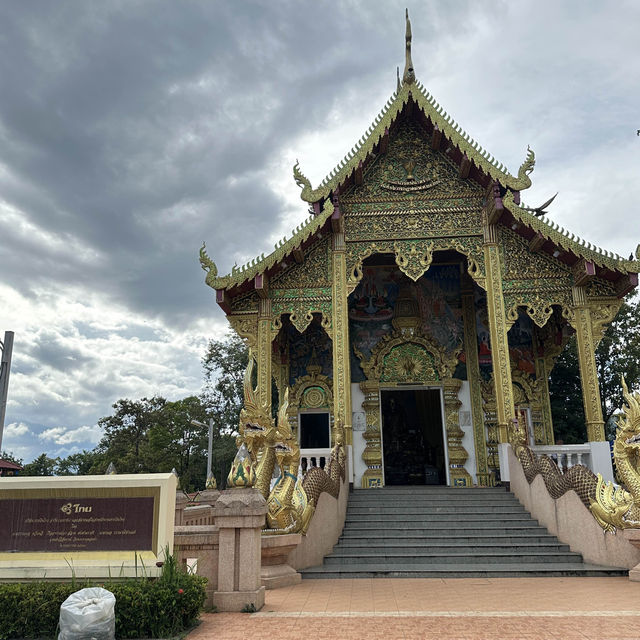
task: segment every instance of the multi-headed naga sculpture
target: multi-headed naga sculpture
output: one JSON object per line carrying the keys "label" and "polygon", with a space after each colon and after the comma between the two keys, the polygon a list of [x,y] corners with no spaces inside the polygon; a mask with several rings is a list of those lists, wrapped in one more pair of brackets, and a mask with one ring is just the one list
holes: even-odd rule
{"label": "multi-headed naga sculpture", "polygon": [[[297,475],[300,459],[300,450],[290,426],[287,415],[289,390],[287,387],[278,414],[278,440],[275,446],[275,454],[280,471],[280,475],[269,496],[267,518],[267,528],[264,534],[306,533],[315,509],[315,501],[309,501]],[[294,505],[294,494],[296,498]]]}
{"label": "multi-headed naga sculpture", "polygon": [[[252,384],[252,377],[255,365],[255,361],[250,350],[248,364],[244,378],[244,405],[240,413],[238,444],[239,452],[234,461],[228,484],[232,486],[255,486],[261,493],[266,500],[269,496],[271,479],[276,461],[274,447],[277,436],[276,428],[267,408],[260,403],[258,395]],[[232,481],[232,475],[235,468],[243,468],[239,461],[241,457],[242,445],[246,446],[250,456],[252,469],[255,479],[251,484],[243,483],[238,484]]]}
{"label": "multi-headed naga sculpture", "polygon": [[[320,495],[325,491],[337,499],[340,489],[340,483],[345,477],[344,429],[339,425],[335,430],[335,442],[326,471],[319,468],[311,468],[301,482],[297,475],[300,459],[300,450],[287,418],[289,389],[286,390],[278,414],[278,423],[276,428],[267,408],[260,403],[258,395],[252,384],[252,378],[255,362],[250,351],[248,365],[244,379],[244,406],[240,414],[239,435],[237,439],[239,450],[229,475],[228,485],[232,487],[255,486],[268,501],[268,506],[266,534],[306,533]],[[282,473],[271,491],[270,487],[276,460]]]}
{"label": "multi-headed naga sculpture", "polygon": [[516,437],[515,452],[521,463],[527,480],[531,483],[537,474],[541,474],[551,496],[556,499],[571,489],[575,490],[581,500],[604,530],[614,533],[617,529],[632,528],[640,528],[640,472],[639,468],[640,442],[640,393],[630,393],[623,377],[622,382],[624,402],[621,415],[618,419],[616,436],[613,448],[614,459],[618,477],[623,486],[619,487],[610,482],[606,482],[600,474],[596,475],[583,465],[574,465],[563,474],[552,459],[544,455],[538,457]]}

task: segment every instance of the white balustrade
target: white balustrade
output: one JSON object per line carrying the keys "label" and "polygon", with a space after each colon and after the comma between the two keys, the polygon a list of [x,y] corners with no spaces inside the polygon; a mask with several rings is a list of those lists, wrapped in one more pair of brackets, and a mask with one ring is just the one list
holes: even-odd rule
{"label": "white balustrade", "polygon": [[553,459],[559,467],[560,471],[564,472],[577,464],[581,464],[596,472],[593,468],[591,457],[591,448],[589,443],[584,444],[570,445],[538,445],[531,447],[532,451],[539,456],[544,454]]}
{"label": "white balustrade", "polygon": [[301,467],[304,468],[303,460],[306,464],[306,468],[307,470],[314,466],[324,468],[328,465],[331,452],[331,448],[325,448],[321,449],[300,449],[300,459]]}

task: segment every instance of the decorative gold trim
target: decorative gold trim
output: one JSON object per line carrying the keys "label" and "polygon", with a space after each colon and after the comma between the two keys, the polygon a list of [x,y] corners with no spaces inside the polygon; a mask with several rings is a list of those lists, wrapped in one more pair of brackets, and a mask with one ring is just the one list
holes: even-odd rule
{"label": "decorative gold trim", "polygon": [[243,315],[230,315],[226,317],[232,328],[245,342],[250,349],[255,349],[257,345],[258,319],[258,314],[245,314]]}
{"label": "decorative gold trim", "polygon": [[384,136],[388,135],[388,131],[406,104],[411,100],[415,103],[414,108],[422,111],[448,140],[472,161],[476,167],[503,185],[517,191],[523,190],[531,186],[529,175],[533,170],[535,163],[535,157],[532,150],[528,149],[526,159],[520,167],[517,178],[509,174],[505,167],[484,150],[460,128],[425,89],[419,81],[409,84],[404,84],[392,96],[375,120],[365,135],[329,175],[322,182],[318,188],[313,189],[309,180],[304,176],[297,161],[293,169],[294,178],[301,190],[301,199],[310,203],[321,201],[342,184],[352,172],[365,162]]}
{"label": "decorative gold trim", "polygon": [[420,241],[402,243],[398,242],[394,243],[395,256],[396,262],[401,272],[402,272],[415,282],[428,270],[433,258],[432,251],[433,243]]}
{"label": "decorative gold trim", "polygon": [[[361,366],[367,378],[360,386],[365,396],[363,406],[368,426],[363,434],[366,444],[362,457],[367,467],[361,481],[363,489],[383,486],[382,455],[381,449],[382,435],[382,426],[380,422],[380,387],[395,387],[400,380],[403,384],[414,384],[422,386],[444,388],[445,427],[450,469],[450,481],[453,486],[470,486],[473,482],[463,465],[469,456],[460,441],[464,435],[459,426],[459,406],[458,393],[461,381],[451,378],[461,346],[452,354],[446,352],[437,342],[413,328],[410,332],[399,330],[385,336],[374,346],[368,359],[354,347],[354,351],[361,361]],[[406,366],[401,356],[397,362],[390,363],[388,357],[396,350],[400,350],[408,344],[422,349],[427,357],[424,362],[418,362],[416,358],[405,357]]]}
{"label": "decorative gold trim", "polygon": [[201,267],[208,273],[205,279],[206,284],[215,289],[230,289],[245,282],[266,271],[282,261],[285,257],[291,254],[312,236],[321,229],[325,222],[330,218],[334,211],[333,205],[329,199],[324,202],[323,210],[317,215],[311,214],[305,221],[296,228],[289,239],[284,238],[276,244],[274,252],[265,257],[263,254],[240,267],[234,266],[230,274],[218,277],[216,265],[208,256],[204,250],[204,245],[200,252]]}
{"label": "decorative gold trim", "polygon": [[443,387],[445,420],[449,465],[450,486],[473,486],[473,480],[464,467],[469,455],[461,443],[464,433],[459,425],[459,410],[461,403],[458,396],[461,385],[461,380],[450,378],[443,381]]}
{"label": "decorative gold trim", "polygon": [[257,323],[257,347],[256,351],[257,367],[257,385],[260,403],[270,412],[271,408],[272,372],[272,341],[277,333],[272,328],[271,305],[271,299],[260,299],[260,308]]}
{"label": "decorative gold trim", "polygon": [[491,346],[491,353],[494,375],[497,418],[500,442],[508,442],[508,426],[514,418],[514,407],[507,333],[508,329],[505,313],[502,286],[502,273],[499,247],[497,243],[497,230],[491,224],[487,229],[487,236],[488,242],[485,243],[485,265],[487,272],[487,301]]}
{"label": "decorative gold trim", "polygon": [[493,486],[495,482],[493,475],[489,470],[487,459],[486,440],[483,415],[478,352],[477,332],[473,290],[462,293],[462,304],[464,328],[467,378],[469,382],[476,462],[476,472],[478,484],[482,486]]}
{"label": "decorative gold trim", "polygon": [[590,309],[587,305],[586,293],[583,287],[573,287],[575,324],[583,400],[584,405],[588,439],[590,441],[604,441],[604,423],[602,415],[601,400],[599,388],[595,358],[595,343],[593,335],[593,322]]}
{"label": "decorative gold trim", "polygon": [[332,333],[333,357],[334,420],[339,421],[344,425],[345,431],[346,444],[352,444],[353,440],[351,421],[351,386],[349,340],[347,277],[345,251],[344,234],[340,232],[334,234],[331,260],[332,264],[332,306],[333,316]]}
{"label": "decorative gold trim", "polygon": [[503,205],[510,211],[514,218],[559,247],[589,261],[593,262],[601,267],[605,267],[620,273],[638,273],[640,269],[640,259],[632,260],[626,260],[617,254],[606,251],[571,234],[553,221],[548,220],[545,216],[535,216],[515,203],[513,193],[508,191],[503,198]]}

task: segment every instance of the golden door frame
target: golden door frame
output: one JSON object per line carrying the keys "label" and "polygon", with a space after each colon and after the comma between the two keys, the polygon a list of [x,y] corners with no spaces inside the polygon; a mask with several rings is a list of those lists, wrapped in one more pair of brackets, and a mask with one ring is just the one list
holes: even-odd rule
{"label": "golden door frame", "polygon": [[405,388],[442,388],[444,422],[443,426],[446,443],[447,478],[451,486],[471,486],[474,482],[464,467],[468,454],[461,443],[464,434],[459,425],[459,408],[461,404],[458,395],[462,381],[452,377],[457,361],[457,352],[449,354],[437,343],[418,329],[397,329],[381,339],[372,349],[368,359],[354,346],[354,350],[359,359],[366,378],[359,384],[364,395],[363,408],[366,418],[366,428],[363,434],[366,446],[361,456],[367,467],[361,479],[361,488],[375,488],[384,486],[381,411],[380,393],[382,389]]}

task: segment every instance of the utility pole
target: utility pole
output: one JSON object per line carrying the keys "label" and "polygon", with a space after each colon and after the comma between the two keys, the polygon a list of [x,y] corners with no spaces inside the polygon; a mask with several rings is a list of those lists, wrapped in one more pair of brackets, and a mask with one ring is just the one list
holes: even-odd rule
{"label": "utility pole", "polygon": [[3,435],[5,414],[7,401],[9,376],[10,370],[12,351],[13,346],[14,332],[10,331],[6,331],[4,335],[4,342],[0,342],[0,348],[2,351],[2,356],[0,362],[0,453],[2,450],[2,441]]}
{"label": "utility pole", "polygon": [[[208,444],[207,465],[206,488],[210,488],[212,484],[215,489],[215,480],[212,473],[212,455],[213,433],[213,419],[209,418],[208,435]],[[192,418],[191,424],[202,427],[207,427],[207,425]]]}

